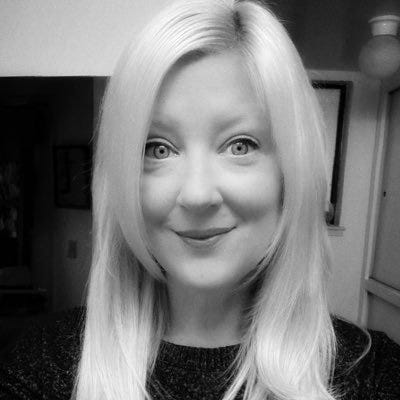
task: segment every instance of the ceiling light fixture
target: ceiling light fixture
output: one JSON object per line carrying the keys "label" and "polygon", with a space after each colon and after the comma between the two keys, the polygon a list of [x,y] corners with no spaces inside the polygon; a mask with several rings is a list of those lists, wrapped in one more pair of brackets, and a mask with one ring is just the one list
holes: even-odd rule
{"label": "ceiling light fixture", "polygon": [[400,67],[400,42],[397,36],[400,21],[400,17],[395,15],[384,15],[375,17],[369,20],[371,27],[373,37],[365,44],[361,50],[359,57],[359,67],[362,72],[371,77],[378,79],[384,79],[393,75]]}

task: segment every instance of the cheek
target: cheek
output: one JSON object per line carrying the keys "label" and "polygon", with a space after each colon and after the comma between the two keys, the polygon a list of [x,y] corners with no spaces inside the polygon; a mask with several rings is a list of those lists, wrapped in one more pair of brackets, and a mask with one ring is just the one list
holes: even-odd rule
{"label": "cheek", "polygon": [[[254,221],[279,211],[280,205],[281,187],[280,171],[275,161],[271,158],[266,158],[254,165],[246,166],[218,166],[210,178],[214,180],[215,189],[219,191],[223,198],[224,207],[228,207],[236,216],[246,221]],[[156,225],[162,224],[171,214],[176,206],[176,201],[182,181],[182,177],[176,169],[166,168],[143,174],[141,188],[141,199],[144,218],[149,224]]]}
{"label": "cheek", "polygon": [[175,181],[176,179],[170,177],[167,179],[163,177],[151,175],[144,175],[142,179],[141,188],[141,199],[142,209],[145,220],[152,224],[156,224],[161,222],[166,218],[173,208],[175,204],[175,200],[177,196],[177,186]]}
{"label": "cheek", "polygon": [[279,170],[275,163],[267,162],[239,174],[235,174],[227,175],[226,184],[224,189],[225,193],[224,199],[227,204],[240,216],[245,220],[249,220],[253,221],[279,212],[280,208],[281,188],[281,180]]}

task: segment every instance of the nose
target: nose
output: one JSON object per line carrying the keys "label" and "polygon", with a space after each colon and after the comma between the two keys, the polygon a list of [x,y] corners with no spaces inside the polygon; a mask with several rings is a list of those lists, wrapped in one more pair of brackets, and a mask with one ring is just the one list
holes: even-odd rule
{"label": "nose", "polygon": [[197,160],[193,160],[185,166],[185,171],[182,172],[182,177],[181,186],[177,198],[177,204],[190,211],[197,212],[201,212],[210,208],[218,206],[222,203],[223,199],[216,183],[217,179],[216,172],[213,171],[212,164],[207,160],[203,158]]}

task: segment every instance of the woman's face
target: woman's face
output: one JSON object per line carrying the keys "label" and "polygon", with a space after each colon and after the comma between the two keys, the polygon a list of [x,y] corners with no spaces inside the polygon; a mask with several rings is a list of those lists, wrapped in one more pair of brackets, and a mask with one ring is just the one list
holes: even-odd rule
{"label": "woman's face", "polygon": [[187,286],[206,289],[235,286],[264,256],[272,235],[276,228],[280,210],[280,172],[273,152],[265,115],[258,105],[248,77],[238,55],[232,51],[217,55],[212,55],[174,68],[167,76],[162,86],[155,105],[152,124],[147,140],[142,179],[142,206],[152,253],[166,271],[167,279]]}

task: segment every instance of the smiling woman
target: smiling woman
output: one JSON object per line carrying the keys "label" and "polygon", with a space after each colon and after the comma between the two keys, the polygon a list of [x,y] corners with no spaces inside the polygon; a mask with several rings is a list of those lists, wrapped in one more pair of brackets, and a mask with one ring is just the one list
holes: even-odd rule
{"label": "smiling woman", "polygon": [[[108,85],[96,147],[93,187],[94,249],[82,342],[80,336],[79,312],[60,318],[56,324],[34,333],[17,348],[14,363],[0,371],[0,388],[20,398],[39,397],[84,400],[122,399],[315,400],[394,399],[399,397],[400,349],[378,332],[369,334],[330,315],[325,297],[329,266],[329,249],[324,214],[327,185],[322,117],[315,95],[299,56],[282,25],[268,9],[250,0],[183,0],[169,6],[126,48]],[[25,366],[43,360],[40,381]],[[34,344],[39,336],[42,345]]]}
{"label": "smiling woman", "polygon": [[[174,285],[174,290],[169,291],[171,299],[177,294],[179,286],[186,286],[194,290],[207,289],[208,302],[212,287],[218,299],[229,295],[238,284],[258,263],[266,255],[271,238],[276,229],[280,213],[281,177],[275,155],[272,151],[265,113],[256,100],[256,95],[240,57],[236,52],[224,52],[194,61],[189,59],[175,67],[166,77],[161,88],[153,112],[158,125],[151,128],[147,140],[141,189],[144,219],[152,254],[168,274],[167,286]],[[212,335],[210,346],[218,342],[218,332],[209,331],[207,336]],[[193,333],[196,337],[201,336],[201,324]],[[179,312],[180,319],[187,319],[184,313]],[[199,344],[193,339],[190,344]],[[256,186],[259,193],[253,193]],[[173,125],[167,124],[173,120]]]}
{"label": "smiling woman", "polygon": [[[171,323],[166,334],[169,341],[192,346],[212,347],[240,342],[242,334],[239,329],[242,295],[232,295],[244,278],[252,272],[267,253],[271,238],[277,227],[280,212],[281,178],[275,155],[272,150],[265,113],[259,103],[240,56],[237,52],[228,51],[180,63],[165,77],[152,113],[158,124],[150,129],[146,145],[141,190],[144,219],[151,253],[163,268],[168,278],[166,282],[171,306]],[[222,315],[218,305],[229,300],[230,305]],[[256,186],[259,193],[253,193]],[[188,289],[192,294],[187,297]]]}

